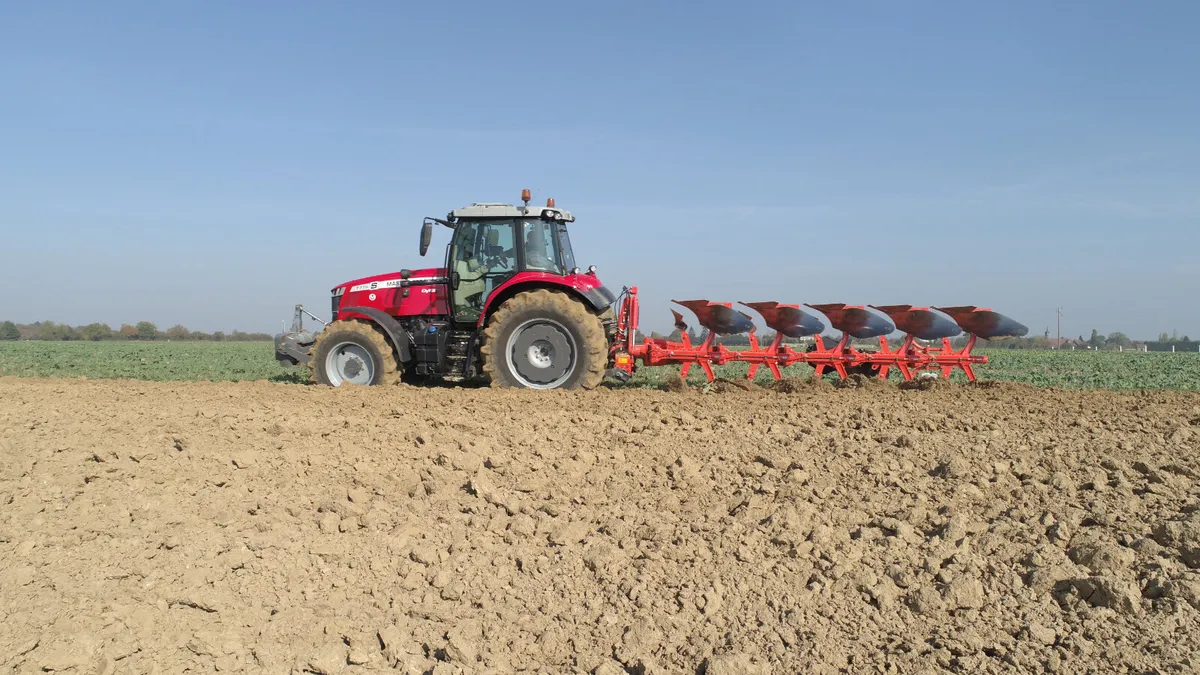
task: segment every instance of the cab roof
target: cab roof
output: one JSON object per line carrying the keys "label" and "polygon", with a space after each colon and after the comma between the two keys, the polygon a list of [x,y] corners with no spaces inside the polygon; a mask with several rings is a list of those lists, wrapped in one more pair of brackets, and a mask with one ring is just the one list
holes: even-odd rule
{"label": "cab roof", "polygon": [[517,206],[501,203],[472,203],[471,205],[453,210],[448,215],[448,220],[465,219],[480,219],[523,218],[532,217],[564,222],[574,222],[575,218],[570,212],[556,207],[544,206]]}

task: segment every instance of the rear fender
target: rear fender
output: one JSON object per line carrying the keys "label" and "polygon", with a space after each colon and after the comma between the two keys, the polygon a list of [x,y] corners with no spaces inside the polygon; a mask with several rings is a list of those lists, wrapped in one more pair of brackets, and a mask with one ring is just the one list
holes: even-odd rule
{"label": "rear fender", "polygon": [[339,319],[344,318],[348,314],[356,314],[367,317],[370,321],[378,326],[385,333],[396,350],[402,364],[412,361],[412,346],[407,333],[401,325],[392,316],[377,308],[357,306],[339,308]]}
{"label": "rear fender", "polygon": [[591,285],[568,283],[569,278],[551,274],[523,273],[497,288],[488,299],[478,321],[478,327],[484,326],[496,310],[509,299],[519,293],[536,289],[545,289],[563,292],[580,301],[594,314],[601,315],[612,306],[616,298],[608,289],[598,283]]}

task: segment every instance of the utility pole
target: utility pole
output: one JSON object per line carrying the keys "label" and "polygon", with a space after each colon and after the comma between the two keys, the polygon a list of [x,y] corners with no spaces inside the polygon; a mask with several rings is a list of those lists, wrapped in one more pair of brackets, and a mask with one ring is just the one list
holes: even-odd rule
{"label": "utility pole", "polygon": [[1061,347],[1061,328],[1062,308],[1063,307],[1059,306],[1056,311],[1057,315],[1057,326],[1056,345],[1056,349]]}

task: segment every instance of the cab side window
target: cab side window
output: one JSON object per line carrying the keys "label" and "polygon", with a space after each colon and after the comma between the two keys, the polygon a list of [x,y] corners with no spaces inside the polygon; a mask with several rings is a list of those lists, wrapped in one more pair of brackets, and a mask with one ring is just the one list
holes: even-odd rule
{"label": "cab side window", "polygon": [[484,263],[493,274],[515,271],[516,267],[516,261],[514,243],[514,229],[512,222],[483,225],[482,251]]}
{"label": "cab side window", "polygon": [[531,270],[561,273],[561,267],[558,263],[555,248],[555,238],[554,225],[548,222],[538,221],[525,221],[522,228],[524,239],[525,268]]}

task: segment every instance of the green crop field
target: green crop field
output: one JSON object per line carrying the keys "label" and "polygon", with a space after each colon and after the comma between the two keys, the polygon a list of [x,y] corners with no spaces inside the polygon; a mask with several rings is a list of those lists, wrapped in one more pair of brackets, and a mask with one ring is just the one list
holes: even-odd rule
{"label": "green crop field", "polygon": [[285,369],[274,360],[272,343],[254,342],[59,342],[25,341],[21,342],[0,342],[0,376],[30,376],[106,378],[127,378],[162,381],[201,380],[221,381],[264,380],[307,382],[307,369]]}
{"label": "green crop field", "polygon": [[1069,388],[1097,388],[1117,390],[1148,389],[1200,390],[1200,354],[1155,352],[997,350],[982,352],[989,356],[989,364],[979,367],[978,372],[982,379],[1022,382],[1040,386],[1051,386]]}
{"label": "green crop field", "polygon": [[[180,380],[236,381],[243,380],[269,380],[281,382],[308,382],[307,368],[284,368],[274,360],[271,343],[143,342],[0,342],[0,376],[92,378],[128,378],[165,381]],[[991,363],[977,368],[979,379],[1009,381],[1068,388],[1200,390],[1200,353],[1174,353],[1002,350],[981,352],[988,355]],[[642,368],[628,386],[660,386],[678,368]],[[747,371],[745,364],[733,364],[716,368],[718,376],[729,379],[743,379]],[[801,364],[784,370],[787,377],[808,377],[813,370]],[[687,382],[698,385],[704,382],[702,370],[694,366]],[[755,381],[759,384],[770,383],[770,373],[763,367]],[[962,375],[956,373],[955,379],[961,381]]]}

